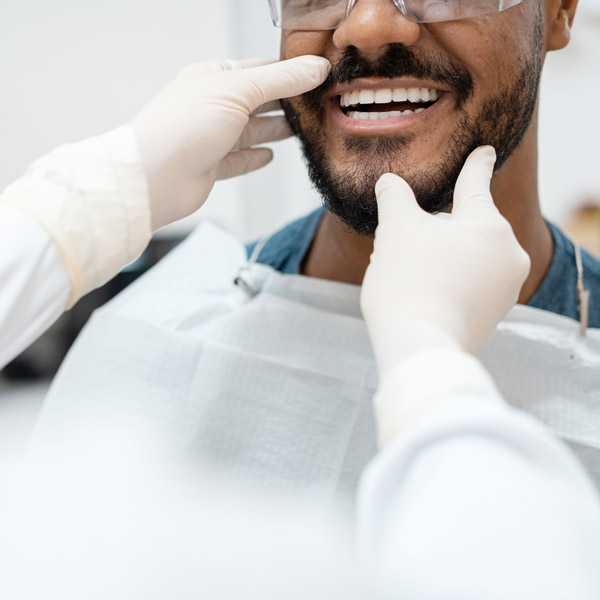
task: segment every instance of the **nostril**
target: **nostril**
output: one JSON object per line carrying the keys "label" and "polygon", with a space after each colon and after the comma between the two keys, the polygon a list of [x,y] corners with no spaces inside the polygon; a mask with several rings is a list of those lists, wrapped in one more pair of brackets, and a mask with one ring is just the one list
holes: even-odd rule
{"label": "nostril", "polygon": [[371,52],[378,51],[391,44],[401,44],[407,47],[414,44],[420,39],[421,25],[410,20],[397,9],[395,3],[388,0],[384,3],[390,7],[386,10],[381,3],[377,3],[366,0],[351,3],[353,7],[346,18],[333,33],[333,42],[337,49],[344,50],[352,46],[364,52]]}

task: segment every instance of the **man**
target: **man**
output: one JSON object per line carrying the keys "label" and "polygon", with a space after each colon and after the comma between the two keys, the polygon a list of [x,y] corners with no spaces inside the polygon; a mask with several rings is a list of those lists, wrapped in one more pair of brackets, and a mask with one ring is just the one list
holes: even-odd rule
{"label": "man", "polygon": [[[328,29],[311,29],[305,21],[282,33],[282,59],[309,53],[324,56],[332,62],[332,74],[322,87],[283,104],[290,123],[303,142],[311,176],[323,196],[327,211],[317,211],[251,249],[250,267],[238,242],[206,226],[139,282],[95,315],[68,357],[50,393],[38,432],[38,442],[66,427],[92,420],[97,411],[131,411],[168,430],[168,441],[215,465],[225,477],[260,479],[284,489],[303,491],[322,503],[354,490],[360,471],[376,451],[371,401],[378,379],[358,303],[358,290],[368,263],[377,216],[374,189],[378,177],[389,170],[404,177],[413,188],[422,207],[431,212],[449,210],[455,181],[468,154],[478,145],[493,145],[499,155],[491,193],[531,260],[532,268],[518,301],[577,320],[581,281],[590,292],[589,326],[600,326],[600,264],[582,251],[580,275],[574,246],[540,215],[536,181],[538,84],[545,53],[567,45],[577,1],[527,0],[509,9],[457,20],[419,23],[404,16],[391,0],[358,0]],[[596,337],[581,345],[573,335],[571,322],[530,310],[502,327],[482,356],[510,403],[537,415],[573,445],[593,472],[598,466],[596,448],[600,434],[594,427],[593,393],[600,387]]]}
{"label": "man", "polygon": [[[577,2],[525,2],[509,10],[474,19],[419,25],[404,17],[390,0],[360,1],[336,30],[310,31],[282,31],[281,58],[309,53],[323,55],[334,64],[328,82],[310,94],[283,103],[289,121],[301,140],[312,180],[323,197],[327,211],[319,211],[274,237],[258,259],[290,273],[302,266],[303,274],[360,285],[372,250],[371,236],[378,220],[374,192],[376,180],[387,171],[403,175],[415,190],[421,206],[431,212],[449,209],[455,180],[469,153],[480,144],[491,144],[499,155],[491,190],[496,204],[511,224],[520,243],[532,259],[532,271],[521,292],[518,302],[579,319],[576,294],[577,272],[573,245],[557,228],[546,223],[541,215],[537,187],[537,122],[538,88],[545,53],[567,45]],[[384,91],[380,100],[367,92],[393,89],[402,100],[410,89],[436,91],[412,102],[389,103]],[[600,286],[600,264],[584,251],[584,280],[589,289]],[[590,325],[600,327],[600,294],[591,294]],[[394,111],[420,110],[426,106],[426,111],[389,120]],[[350,93],[361,94],[365,97],[349,106],[341,106]],[[357,114],[382,114],[385,120],[357,119]],[[293,254],[278,250],[278,239],[285,239]],[[309,251],[299,257],[307,238],[313,241]],[[290,235],[297,235],[297,244],[289,244]]]}

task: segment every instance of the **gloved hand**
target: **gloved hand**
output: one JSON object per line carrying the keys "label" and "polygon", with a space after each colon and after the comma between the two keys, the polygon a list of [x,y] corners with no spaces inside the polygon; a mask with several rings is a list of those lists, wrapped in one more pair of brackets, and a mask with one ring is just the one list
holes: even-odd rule
{"label": "gloved hand", "polygon": [[490,182],[495,161],[495,150],[490,146],[477,148],[468,158],[456,183],[452,214],[431,215],[420,208],[411,189],[403,179],[392,174],[383,174],[376,186],[379,214],[373,253],[363,283],[361,294],[361,306],[371,339],[382,380],[400,362],[421,351],[439,348],[458,348],[473,354],[478,354],[497,325],[515,304],[520,290],[529,272],[530,260],[516,239],[510,225],[494,205],[490,191]]}
{"label": "gloved hand", "polygon": [[302,56],[289,60],[270,64],[255,60],[198,63],[185,69],[150,102],[132,121],[148,180],[152,207],[152,226],[153,230],[193,213],[205,202],[216,180],[243,174],[263,166],[272,159],[271,150],[252,146],[282,139],[292,134],[284,116],[257,116],[261,113],[279,108],[278,99],[307,92],[322,83],[330,71],[330,64],[324,57]]}
{"label": "gloved hand", "polygon": [[28,213],[49,233],[59,251],[72,283],[67,308],[73,306],[81,296],[111,279],[126,265],[138,258],[150,241],[152,231],[190,214],[199,208],[206,199],[216,179],[244,173],[269,163],[272,153],[267,148],[251,149],[255,145],[284,138],[291,133],[283,116],[260,117],[252,115],[279,108],[277,99],[306,92],[323,82],[331,68],[329,62],[321,57],[303,56],[292,60],[270,64],[260,61],[199,63],[184,70],[135,117],[131,125],[77,143],[62,146],[35,162],[22,177],[0,194],[0,203],[11,204]]}

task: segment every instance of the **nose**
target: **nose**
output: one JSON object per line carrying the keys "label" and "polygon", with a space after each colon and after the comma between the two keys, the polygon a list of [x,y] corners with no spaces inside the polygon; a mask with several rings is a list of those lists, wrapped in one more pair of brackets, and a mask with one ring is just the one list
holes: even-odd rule
{"label": "nose", "polygon": [[413,45],[419,39],[421,31],[420,25],[411,21],[403,15],[392,0],[356,0],[351,7],[348,17],[336,29],[333,36],[333,44],[342,51],[353,45],[364,54],[380,54],[383,47],[393,43],[399,43],[406,46]]}

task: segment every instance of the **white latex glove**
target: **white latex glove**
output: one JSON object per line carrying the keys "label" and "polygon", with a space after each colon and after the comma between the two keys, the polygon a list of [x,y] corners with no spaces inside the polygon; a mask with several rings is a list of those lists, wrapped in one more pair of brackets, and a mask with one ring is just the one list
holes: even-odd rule
{"label": "white latex glove", "polygon": [[477,148],[467,159],[455,187],[453,213],[432,215],[420,208],[411,189],[403,179],[392,174],[383,174],[376,186],[379,214],[379,225],[376,231],[373,254],[364,279],[361,295],[361,307],[371,338],[382,380],[396,366],[408,357],[425,350],[455,348],[477,355],[497,325],[515,304],[530,267],[530,259],[518,243],[510,225],[495,206],[489,189],[495,161],[495,150],[490,146]]}
{"label": "white latex glove", "polygon": [[288,137],[291,133],[284,116],[256,116],[280,108],[277,100],[306,92],[320,85],[329,74],[330,64],[325,58],[307,55],[276,63],[254,60],[199,63],[186,68],[149,103],[132,121],[148,180],[152,206],[152,230],[194,213],[206,200],[216,180],[246,173],[266,165],[272,159],[272,151],[254,146]]}
{"label": "white latex glove", "polygon": [[71,292],[66,308],[73,306],[83,295],[107,282],[126,265],[138,258],[150,241],[152,231],[192,213],[204,203],[216,179],[245,173],[268,163],[272,158],[271,150],[251,146],[288,137],[291,133],[283,116],[257,117],[250,114],[279,109],[278,99],[306,92],[322,83],[330,70],[330,63],[321,57],[304,56],[288,61],[268,64],[264,61],[220,62],[199,63],[184,70],[143,109],[131,124],[81,142],[62,146],[35,162],[22,177],[0,194],[0,203],[10,204],[28,213],[48,232],[59,251],[70,278]]}
{"label": "white latex glove", "polygon": [[21,178],[7,187],[0,197],[0,203],[10,204],[32,216],[48,233],[57,249],[69,275],[71,287],[67,308],[73,306],[81,296],[111,279],[127,264],[138,258],[151,239],[149,200],[145,174],[140,161],[136,138],[131,127],[123,126],[114,131],[73,144],[63,145],[33,163]]}

